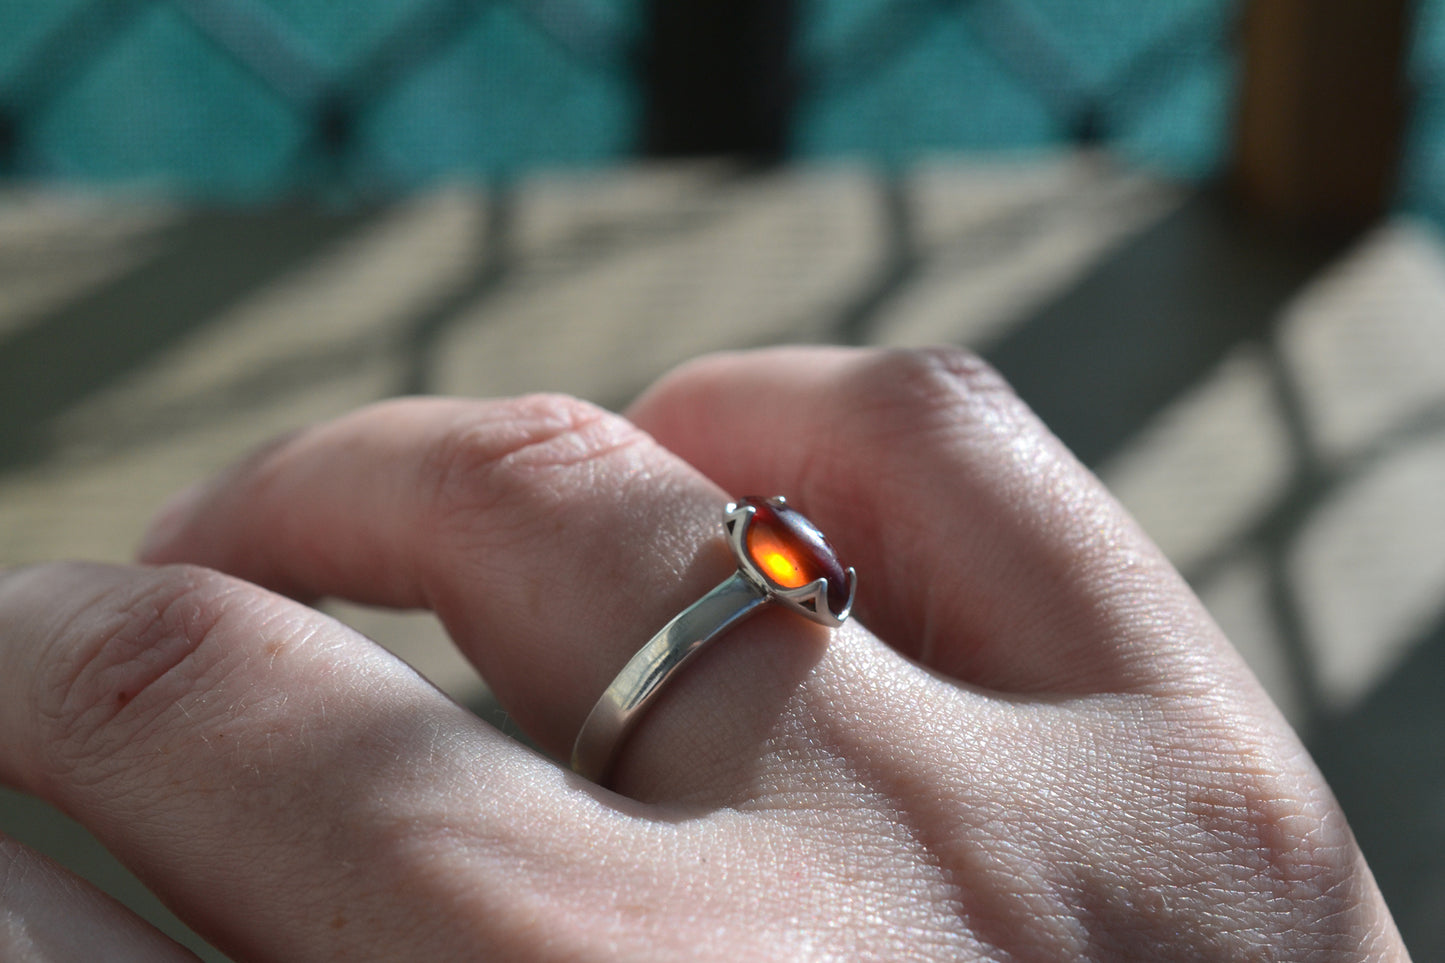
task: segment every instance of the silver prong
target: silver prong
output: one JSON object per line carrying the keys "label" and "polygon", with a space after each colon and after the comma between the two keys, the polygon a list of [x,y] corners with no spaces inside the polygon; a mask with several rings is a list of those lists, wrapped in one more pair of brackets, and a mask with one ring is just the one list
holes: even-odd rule
{"label": "silver prong", "polygon": [[828,604],[828,583],[826,578],[821,577],[806,585],[795,589],[784,590],[773,588],[772,593],[774,597],[796,611],[817,622],[829,627],[839,627],[846,619],[851,608],[853,581],[850,577],[850,593],[848,601],[841,613],[833,613]]}

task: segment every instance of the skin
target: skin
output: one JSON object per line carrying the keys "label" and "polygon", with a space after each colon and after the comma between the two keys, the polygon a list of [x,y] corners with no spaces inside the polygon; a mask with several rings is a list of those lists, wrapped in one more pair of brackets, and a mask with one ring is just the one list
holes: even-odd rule
{"label": "skin", "polygon": [[[0,781],[50,799],[89,827],[192,925],[237,960],[592,959],[1405,960],[1404,948],[1340,810],[1307,753],[1182,581],[1112,499],[984,365],[962,353],[791,349],[702,359],[663,379],[622,418],[568,398],[391,401],[284,439],[174,503],[155,523],[138,566],[52,565],[0,577]],[[297,601],[326,596],[435,611],[520,726],[547,752],[562,759],[597,694],[657,627],[732,571],[718,528],[726,495],[786,493],[860,573],[854,621],[833,632],[771,608],[707,648],[667,689],[622,752],[612,791],[589,783],[483,725],[373,643]],[[66,874],[11,845],[0,846],[0,955],[8,959],[184,958],[185,954]]]}

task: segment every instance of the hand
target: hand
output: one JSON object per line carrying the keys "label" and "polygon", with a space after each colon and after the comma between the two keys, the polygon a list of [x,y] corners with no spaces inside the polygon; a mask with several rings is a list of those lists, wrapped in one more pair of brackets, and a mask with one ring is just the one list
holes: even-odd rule
{"label": "hand", "polygon": [[[663,380],[624,419],[565,398],[391,401],[283,440],[187,498],[156,523],[144,559],[168,567],[53,566],[9,574],[0,586],[0,779],[54,801],[89,827],[200,932],[239,960],[878,959],[1404,960],[1404,949],[1338,807],[1302,746],[1177,575],[1111,499],[986,368],[962,354],[793,349],[704,359]],[[775,606],[720,638],[678,675],[623,748],[611,791],[590,784],[480,723],[375,644],[294,600],[337,595],[377,605],[432,608],[520,726],[546,751],[564,759],[588,710],[622,665],[665,621],[734,570],[717,528],[726,494],[787,494],[860,573],[855,620],[831,633]],[[16,847],[0,849],[0,950],[14,918],[45,960],[91,943],[112,959],[164,959],[155,933]]]}

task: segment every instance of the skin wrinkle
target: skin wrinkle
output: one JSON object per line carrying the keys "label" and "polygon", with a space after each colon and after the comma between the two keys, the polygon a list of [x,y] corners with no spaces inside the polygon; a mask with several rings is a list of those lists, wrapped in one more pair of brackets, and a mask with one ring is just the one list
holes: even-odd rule
{"label": "skin wrinkle", "polygon": [[[253,800],[253,808],[264,814],[280,810],[275,806],[268,804],[267,799],[278,793],[283,797],[287,794],[284,782],[274,782],[268,778],[261,778],[263,774],[274,770],[278,761],[272,755],[258,757],[257,763],[249,767],[257,774],[256,784],[247,788],[247,793]],[[304,756],[315,751],[305,746],[288,743],[288,751]],[[398,747],[390,754],[395,758],[414,759],[416,754]],[[227,718],[223,727],[238,731],[244,719]],[[184,802],[183,798],[171,792],[168,797],[172,805]],[[336,826],[334,818],[318,824],[322,826]],[[125,806],[121,809],[133,809],[137,812],[144,812],[144,807],[133,807]],[[435,746],[434,729],[428,737],[431,744]],[[192,834],[191,842],[206,842]],[[220,767],[224,771],[228,768],[233,772],[237,770],[236,766]],[[114,806],[117,798],[111,793],[110,805]],[[176,858],[185,860],[184,853],[178,853]],[[263,740],[266,734],[262,733],[255,737]],[[305,766],[304,769],[313,769],[313,766]],[[285,698],[283,694],[280,698],[283,703]],[[277,799],[281,803],[284,807],[284,800]],[[213,728],[212,735],[218,734]],[[323,767],[319,772],[326,771]],[[160,831],[165,834],[163,827]]]}
{"label": "skin wrinkle", "polygon": [[[1085,940],[1078,951],[1082,959],[1175,959],[1168,947],[1177,947],[1184,958],[1194,958],[1187,953],[1190,933],[1205,932],[1196,909],[1200,896],[1198,859],[1187,855],[1188,843],[1175,837],[1170,812],[1174,805],[1157,794],[1155,777],[1108,769],[1087,771],[1085,797],[1101,801],[1079,812],[1084,818],[1074,835],[1079,844],[1056,861],[1072,868],[1057,887],[1057,898],[1085,922]],[[1103,807],[1100,803],[1110,798],[1106,789],[1124,794],[1117,804]],[[1153,805],[1160,811],[1153,821],[1136,822]],[[1234,958],[1227,946],[1216,947],[1220,955]]]}
{"label": "skin wrinkle", "polygon": [[[175,697],[191,693],[200,677],[212,667],[196,662],[197,653],[235,600],[230,579],[194,569],[179,568],[156,571],[141,586],[138,594],[129,586],[100,594],[70,614],[66,631],[90,640],[82,648],[53,657],[47,652],[39,655],[46,670],[38,674],[34,696],[37,754],[54,781],[74,780],[79,772],[90,768],[95,775],[115,774],[115,765],[104,762],[151,720],[173,706]],[[77,628],[108,604],[116,604],[119,615],[97,631]]]}
{"label": "skin wrinkle", "polygon": [[[740,862],[755,874],[758,848],[755,835],[736,832],[737,815],[723,810],[701,819],[675,823],[642,821],[610,814],[600,826],[592,823],[587,853],[595,855],[580,861],[573,836],[559,840],[556,849],[565,868],[539,847],[517,860],[509,876],[526,906],[516,910],[525,926],[548,926],[550,959],[596,959],[599,947],[608,947],[611,958],[640,959],[714,958],[711,954],[726,951],[729,958],[778,958],[768,937],[768,915],[738,904],[735,895],[719,903],[719,896],[731,890],[719,887],[726,865]],[[731,928],[716,942],[698,942],[696,933],[717,931],[719,926],[743,918],[753,925],[741,931]],[[665,920],[673,926],[661,929],[655,907],[669,905],[677,910]],[[568,885],[559,889],[556,880],[566,878]],[[698,858],[710,849],[713,856]],[[753,845],[738,845],[752,838]]]}
{"label": "skin wrinkle", "polygon": [[[1147,923],[1113,932],[1136,932],[1142,942],[1150,932],[1157,936],[1156,954],[1166,945],[1182,949],[1179,938],[1194,932],[1204,947],[1199,958],[1208,958],[1218,942],[1218,923],[1204,909],[1212,898],[1222,907],[1234,904],[1239,920],[1256,919],[1259,929],[1248,929],[1234,922],[1235,945],[1271,944],[1283,933],[1313,919],[1316,938],[1330,930],[1322,921],[1334,917],[1334,898],[1319,887],[1318,872],[1341,864],[1311,842],[1315,821],[1296,810],[1303,798],[1296,790],[1297,777],[1262,766],[1240,767],[1237,744],[1232,757],[1209,751],[1201,755],[1197,747],[1140,763],[1156,774],[1145,782],[1178,787],[1173,799],[1157,805],[1171,812],[1194,812],[1192,819],[1159,827],[1166,844],[1150,846],[1145,836],[1138,849],[1172,855],[1160,894],[1183,886],[1180,906],[1188,915],[1172,909],[1167,916],[1181,921],[1169,927]],[[1091,886],[1082,886],[1080,898],[1091,913],[1105,917],[1132,909],[1110,897],[1088,897]],[[1217,790],[1191,789],[1202,773],[1212,773]],[[1165,729],[1164,745],[1180,743],[1178,731]],[[1124,879],[1144,880],[1142,868],[1135,866],[1125,873]],[[1177,829],[1193,825],[1199,830],[1195,836],[1180,836]],[[1112,777],[1103,781],[1116,790],[1129,784]],[[1250,727],[1219,724],[1222,729],[1246,733]],[[1149,953],[1145,950],[1114,947],[1118,952]],[[1234,766],[1220,767],[1221,759],[1235,758]],[[1260,748],[1260,759],[1270,758],[1270,751]],[[1302,844],[1308,852],[1307,858],[1299,859]],[[1292,826],[1302,826],[1305,832],[1290,832]]]}
{"label": "skin wrinkle", "polygon": [[[522,621],[555,607],[561,583],[543,578],[518,581],[515,574],[542,544],[567,546],[562,534],[568,522],[572,492],[602,491],[650,477],[657,450],[650,437],[624,420],[595,406],[560,396],[530,396],[502,406],[515,415],[498,438],[495,413],[480,419],[466,408],[459,412],[430,448],[423,470],[424,488],[432,490],[423,527],[451,549],[427,560],[423,585],[431,605],[454,635],[469,635],[476,601],[469,595],[453,596],[454,574],[437,566],[463,560],[473,584],[511,584],[513,592],[489,598],[493,620],[505,612]],[[662,510],[667,492],[652,496],[649,515],[612,527],[614,556],[639,559],[658,572],[662,584],[684,581],[693,567],[711,564],[724,550],[692,528],[676,536],[689,550],[668,558],[658,548],[656,512]],[[585,707],[566,705],[566,714],[553,713],[541,720],[530,705],[514,704],[509,696],[516,686],[496,684],[499,700],[544,748],[561,753],[585,713]],[[624,624],[614,613],[628,604],[602,582],[570,579],[566,586],[576,607],[593,610],[598,621]],[[539,540],[536,519],[550,519],[555,529]],[[606,680],[567,682],[600,692]],[[563,573],[580,562],[569,560],[558,567]],[[499,670],[483,661],[483,674]],[[579,542],[577,551],[582,558],[587,546]],[[674,579],[681,566],[688,574]],[[678,490],[678,499],[692,495]]]}
{"label": "skin wrinkle", "polygon": [[[917,850],[917,841],[889,818],[889,814],[857,790],[866,788],[855,782],[839,782],[807,803],[800,796],[794,799],[789,817],[774,809],[770,818],[783,820],[783,825],[808,827],[809,831],[798,838],[821,840],[820,860],[808,863],[815,877],[821,869],[826,888],[845,894],[842,908],[830,904],[808,915],[823,924],[835,940],[842,939],[849,958],[888,958],[877,951],[894,940],[921,950],[925,946],[952,959],[978,947],[953,925],[958,918],[946,910],[939,916],[938,893],[948,889],[947,881],[928,868],[927,855]],[[908,896],[901,902],[895,884],[905,879]],[[827,813],[826,817],[810,823],[803,806],[813,813]],[[831,781],[842,775],[834,772]]]}
{"label": "skin wrinkle", "polygon": [[[1164,908],[1169,904],[1162,902],[1157,902],[1152,904],[1140,904],[1140,910],[1146,905],[1153,906],[1146,911],[1157,919],[1162,911],[1166,917],[1174,915],[1174,911],[1170,911]],[[1026,811],[1046,811],[1049,807],[1046,793],[1039,797],[1041,804],[1021,807]],[[1140,696],[1124,697],[1135,704],[1147,707],[1153,701]],[[1097,838],[1099,834],[1086,827],[1081,827],[1079,833],[1080,839]],[[1023,768],[1044,772],[1050,771],[1050,766],[1042,763]],[[1102,783],[1111,784],[1117,788],[1117,782],[1108,777],[1095,774],[1097,780]],[[1121,807],[1117,811],[1117,815],[1127,823],[1128,811]],[[903,791],[902,796],[916,798],[926,798],[927,794],[922,793],[912,794]],[[1122,911],[1135,912],[1126,905],[1115,905],[1114,912]],[[1143,899],[1155,898],[1155,895],[1146,890]],[[1160,715],[1156,709],[1148,713],[1157,719]],[[1088,705],[1087,700],[1075,700],[1082,705]],[[1052,727],[1052,731],[1057,732],[1057,727]],[[1091,865],[1087,861],[1082,865]],[[1109,718],[1106,714],[1101,718]],[[1016,743],[1017,739],[1009,741]],[[1147,780],[1144,785],[1150,785]],[[842,755],[850,755],[848,752]]]}
{"label": "skin wrinkle", "polygon": [[[316,754],[306,717],[298,729],[282,721],[290,695],[284,685],[270,686],[268,680],[285,680],[291,674],[282,662],[299,657],[303,665],[316,659],[319,624],[273,606],[269,598],[248,598],[221,577],[201,572],[193,590],[202,600],[191,612],[215,611],[199,618],[172,618],[163,612],[157,622],[158,630],[195,634],[180,657],[137,691],[112,716],[97,723],[96,735],[84,738],[91,750],[108,754],[103,766],[117,773],[134,764],[149,765],[153,758],[196,741],[212,753],[225,753],[230,759],[208,770],[234,774],[222,784],[203,777],[208,768],[201,765],[187,784],[191,792],[237,791],[234,773],[247,773],[254,786],[266,787],[267,773],[274,771],[278,746],[303,755]],[[235,648],[223,641],[237,628],[255,638],[255,647]],[[186,722],[177,733],[170,718],[178,712]],[[110,700],[103,689],[96,702],[102,710]],[[217,701],[216,693],[235,693],[227,702]],[[113,738],[101,738],[100,731],[113,732]]]}
{"label": "skin wrinkle", "polygon": [[[430,450],[418,471],[430,494],[420,502],[434,509],[430,530],[445,532],[485,512],[488,493],[494,498],[521,495],[565,505],[565,495],[587,480],[565,474],[566,484],[558,491],[557,486],[535,481],[554,472],[593,464],[652,439],[625,420],[596,406],[562,395],[531,395],[501,403],[502,409],[481,420],[471,407],[460,408]],[[498,432],[498,421],[510,426],[508,431]]]}
{"label": "skin wrinkle", "polygon": [[[745,804],[746,811],[795,828],[813,812],[829,813],[821,822],[801,824],[836,841],[831,846],[840,854],[877,851],[881,869],[875,872],[856,866],[839,885],[844,885],[848,880],[897,878],[897,862],[913,863],[903,853],[920,853],[917,840],[903,834],[873,800],[860,806],[856,791],[863,784],[837,767],[846,764],[840,754],[822,752],[809,736],[821,724],[814,714],[815,696],[795,700],[778,722],[763,754],[768,761],[760,770],[792,773],[782,783],[766,784],[753,783],[754,801]],[[950,958],[959,958],[958,931],[934,921],[926,931],[912,930],[921,936],[927,932],[927,946],[942,938],[951,949],[944,954],[941,943],[935,950]],[[842,828],[838,818],[844,813],[867,813],[870,822],[882,819],[866,838],[877,838],[877,846],[866,845],[858,832]],[[936,875],[936,882],[910,887],[915,894],[946,884]],[[844,958],[856,958],[860,948],[854,946]],[[924,866],[932,858],[922,854]],[[892,927],[895,937],[902,928]]]}
{"label": "skin wrinkle", "polygon": [[[961,363],[950,353],[924,352],[889,356],[870,365],[862,379],[850,379],[848,396],[835,398],[829,408],[842,410],[853,428],[879,448],[923,450],[937,445],[942,451],[959,444],[965,451],[991,439],[1016,436],[1017,425],[1012,413],[1019,403],[1009,388],[984,364]],[[900,646],[905,653],[911,649],[921,661],[932,662],[936,656],[938,638],[957,627],[930,621],[916,626],[910,634],[919,642]],[[852,511],[851,498],[843,497],[834,515],[851,519],[878,517],[881,522],[875,540],[884,544],[914,537],[908,526],[881,526],[882,513]],[[843,478],[843,473],[806,466],[809,471],[791,477],[814,479]],[[890,558],[905,558],[911,554],[911,545],[898,544],[885,554]],[[944,608],[935,604],[918,607],[926,619]],[[906,464],[906,459],[879,458],[885,472],[893,463]],[[906,488],[912,478],[900,477],[894,488]],[[986,556],[1008,557],[1004,552],[984,552]],[[958,674],[968,679],[974,675],[966,669]],[[821,451],[813,459],[821,464]]]}
{"label": "skin wrinkle", "polygon": [[[1004,949],[1002,920],[985,918],[978,908],[984,903],[964,881],[965,876],[946,863],[941,855],[945,848],[944,842],[925,820],[917,819],[909,803],[910,798],[927,798],[927,796],[910,797],[905,787],[875,786],[870,787],[877,803],[896,825],[902,827],[913,844],[913,851],[938,877],[944,888],[951,894],[945,902],[961,926],[960,932],[974,934],[976,942],[970,949],[990,959],[1001,961],[1011,960],[1013,955]],[[927,793],[932,787],[922,786],[922,791]]]}
{"label": "skin wrinkle", "polygon": [[[1017,520],[1056,539],[1058,532],[1082,532],[1084,542],[1074,541],[1074,553],[1050,580],[1058,588],[1071,588],[1079,595],[1074,605],[1062,602],[1059,609],[1088,612],[1093,598],[1159,598],[1160,586],[1180,583],[1170,567],[1153,551],[1146,566],[1137,550],[1120,560],[1119,544],[1148,544],[1137,531],[1119,528],[1123,514],[1111,498],[1101,492],[1088,495],[1070,479],[1079,466],[1050,436],[1026,429],[1033,417],[1000,378],[981,362],[951,350],[906,355],[894,363],[912,377],[885,379],[885,391],[916,392],[923,410],[934,415],[922,421],[944,434],[943,444],[959,445],[959,426],[985,427],[1010,450],[1020,471],[1013,472],[1015,478],[1035,478],[1035,485],[1053,496],[1041,501],[1053,515],[1025,511]],[[1111,624],[1079,628],[1103,636],[1117,634],[1114,627],[1131,627],[1134,635],[1147,636],[1129,621],[1139,613],[1127,605],[1114,612],[1099,612]],[[930,655],[936,648],[933,632],[940,627],[929,625],[923,652]],[[917,415],[918,401],[900,402],[900,410]],[[873,363],[886,371],[892,359]]]}
{"label": "skin wrinkle", "polygon": [[1002,935],[1011,935],[1023,958],[1077,959],[1087,942],[1087,921],[1079,916],[1064,891],[1060,875],[1075,860],[1087,865],[1099,856],[1097,846],[1108,837],[1099,834],[1099,811],[1088,788],[1098,779],[1085,761],[1092,757],[1084,720],[1071,705],[1040,708],[1012,721],[1011,728],[990,738],[1003,740],[1008,748],[995,750],[997,757],[984,770],[994,773],[995,786],[982,792],[991,796],[982,825],[983,841],[977,844],[983,851],[996,853],[993,878],[999,892],[1017,891],[1021,896],[1002,919]]}
{"label": "skin wrinkle", "polygon": [[[1082,470],[1054,439],[1037,431],[1034,417],[994,372],[978,360],[951,351],[889,356],[870,363],[835,408],[846,412],[852,428],[885,449],[913,446],[965,453],[962,478],[971,478],[987,451],[1002,451],[1010,471],[991,464],[982,478],[986,482],[1005,474],[1011,481],[998,495],[967,481],[972,499],[983,493],[990,505],[975,512],[1009,522],[989,528],[1011,539],[995,552],[975,553],[1009,562],[1020,580],[1050,587],[1047,612],[1020,612],[1026,620],[997,630],[1015,636],[1089,637],[1107,628],[1054,624],[1062,613],[1088,612],[1094,600],[1106,594],[1095,561],[1110,554],[1127,533],[1119,527],[1117,505],[1099,492],[1086,492],[1073,479]],[[937,658],[940,637],[956,637],[956,624],[930,621],[914,637],[922,640],[917,653],[926,660]],[[1028,683],[1031,689],[1090,686],[1076,669],[1065,678],[1039,676]],[[1119,667],[1141,656],[1119,650],[1099,668],[1099,679],[1116,680]],[[954,675],[991,685],[995,680],[965,663],[947,666]],[[1058,552],[1059,533],[1078,532],[1066,554]],[[909,536],[909,526],[894,526],[885,535],[895,542]],[[904,543],[891,550],[892,557],[909,557],[912,547]],[[1033,547],[1021,555],[1013,549],[1020,537]],[[926,613],[944,610],[937,605],[919,607]],[[1008,688],[1019,689],[1019,679],[1008,679]]]}
{"label": "skin wrinkle", "polygon": [[[526,463],[526,458],[516,457],[530,449],[546,450],[552,441],[568,433],[580,431],[598,415],[549,396],[533,397],[507,403],[514,421],[505,423],[514,429],[498,438],[497,417],[478,418],[476,413],[460,407],[454,412],[436,439],[428,445],[417,472],[420,489],[426,494],[416,502],[424,510],[420,528],[460,551],[470,564],[478,566],[478,584],[508,574],[497,570],[513,554],[503,546],[509,545],[522,552],[535,535],[528,527],[528,511],[505,513],[489,510],[518,493],[517,487],[487,483],[501,475],[500,469]],[[447,584],[445,577],[421,577],[419,586],[428,606],[444,617],[451,600],[437,597],[430,587]],[[466,549],[473,542],[472,527],[484,516],[492,526],[481,543],[491,549],[480,557]],[[417,572],[433,571],[438,559],[430,555],[414,559]],[[415,540],[418,548],[429,540]]]}
{"label": "skin wrinkle", "polygon": [[[438,856],[459,848],[451,844],[466,837],[452,826],[486,826],[501,832],[535,834],[541,830],[541,820],[530,826],[514,820],[506,831],[494,820],[465,818],[496,793],[478,790],[474,779],[453,764],[458,784],[454,789],[435,779],[436,773],[419,764],[423,747],[437,745],[435,726],[421,719],[397,732],[392,723],[346,737],[368,740],[366,757],[376,760],[376,770],[351,773],[373,789],[344,794],[328,779],[321,784],[315,804],[326,816],[323,825],[331,828],[329,837],[317,843],[299,839],[290,845],[306,852],[318,849],[328,854],[324,862],[349,882],[344,889],[354,906],[397,904],[398,898],[425,912],[415,914],[416,947],[431,947],[424,953],[466,957],[468,944],[460,941],[445,948],[437,945],[438,933],[450,933],[455,940],[477,940],[473,945],[487,945],[486,931],[495,931],[497,915],[507,910],[506,893],[496,894],[503,902],[482,904],[482,896],[468,887],[449,888],[436,874]],[[488,853],[484,847],[467,847],[456,855],[466,857],[480,877],[513,878],[516,868],[507,864],[504,851],[486,866],[477,865]],[[349,958],[361,948],[338,934],[329,941],[341,958]],[[398,706],[398,723],[413,714]],[[525,810],[526,795],[514,798],[517,808]],[[296,958],[309,958],[303,951],[293,948]]]}
{"label": "skin wrinkle", "polygon": [[[979,958],[1010,959],[1005,947],[1017,939],[999,914],[980,911],[981,903],[939,855],[946,848],[904,802],[909,796],[905,783],[914,769],[903,760],[886,761],[876,768],[862,768],[872,753],[867,748],[860,752],[854,742],[869,740],[859,729],[814,717],[812,725],[801,727],[790,741],[796,744],[785,767],[814,774],[807,782],[839,786],[832,794],[846,806],[878,815],[894,830],[884,836],[895,859],[899,852],[912,852],[945,891],[953,894],[945,899],[954,919],[965,924],[961,932],[972,932],[979,942],[970,945]],[[798,814],[816,811],[831,813],[815,828],[835,836],[839,833],[836,817],[838,802],[823,801],[798,790],[780,792],[774,788],[766,794],[766,811],[786,820],[796,820]],[[936,787],[919,784],[917,798],[933,798]],[[857,837],[844,836],[839,847],[857,847]],[[938,925],[934,931],[941,937],[948,928]],[[774,760],[787,753],[774,748]],[[949,957],[955,956],[961,947],[954,945]]]}

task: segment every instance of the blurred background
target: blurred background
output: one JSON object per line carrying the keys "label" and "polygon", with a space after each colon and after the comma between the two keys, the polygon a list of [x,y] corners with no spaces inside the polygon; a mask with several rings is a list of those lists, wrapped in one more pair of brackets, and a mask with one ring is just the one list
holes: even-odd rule
{"label": "blurred background", "polygon": [[[127,559],[148,516],[172,492],[275,434],[399,392],[494,394],[560,389],[618,408],[667,367],[707,350],[785,342],[964,345],[983,353],[1130,508],[1192,582],[1307,741],[1339,795],[1417,960],[1445,959],[1445,175],[1445,0],[352,0],[10,0],[0,5],[0,566],[60,557]],[[33,800],[0,794],[0,830],[57,856],[215,960],[78,828]],[[426,617],[331,606],[487,716],[496,710]]]}

